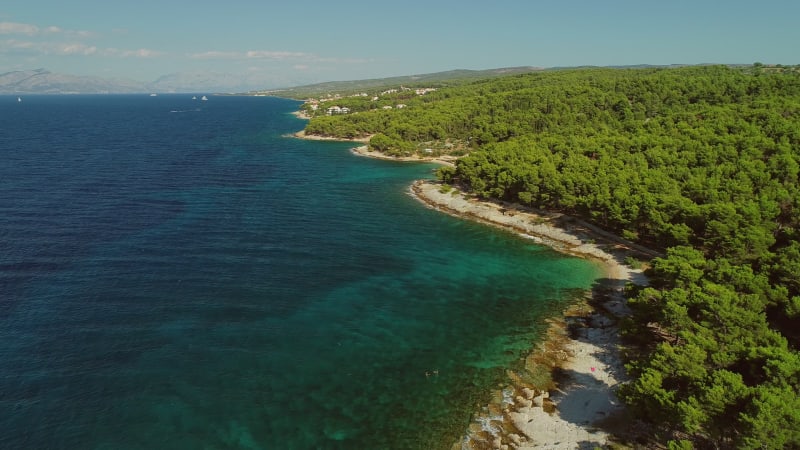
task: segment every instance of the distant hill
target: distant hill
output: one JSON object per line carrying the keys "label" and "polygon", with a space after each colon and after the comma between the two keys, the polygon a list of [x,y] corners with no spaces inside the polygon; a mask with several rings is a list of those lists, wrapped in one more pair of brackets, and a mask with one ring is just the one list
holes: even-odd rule
{"label": "distant hill", "polygon": [[[0,94],[95,94],[118,93],[143,93],[214,92],[263,93],[292,98],[304,98],[325,93],[367,89],[385,86],[407,85],[425,83],[451,84],[472,79],[486,78],[542,70],[534,67],[515,67],[485,70],[458,70],[418,75],[412,75],[368,80],[328,82],[276,90],[256,90],[265,83],[254,76],[244,76],[222,73],[198,72],[183,72],[164,75],[152,82],[142,82],[120,79],[113,79],[91,76],[79,76],[55,73],[43,68],[38,69],[0,73]],[[286,85],[291,85],[292,80],[274,81]]]}
{"label": "distant hill", "polygon": [[244,92],[264,84],[258,80],[231,74],[203,72],[184,72],[165,75],[152,82],[140,82],[131,80],[106,78],[90,76],[79,76],[55,73],[45,69],[28,70],[0,73],[0,94],[96,94],[157,93],[206,92],[210,93],[231,92]]}
{"label": "distant hill", "polygon": [[44,69],[17,71],[0,74],[0,94],[68,94],[87,93],[91,94],[110,93],[137,93],[146,92],[150,90],[147,84],[129,80],[122,80],[85,76],[78,76],[54,73]]}
{"label": "distant hill", "polygon": [[266,94],[298,99],[320,96],[330,93],[353,92],[400,85],[419,85],[423,84],[436,85],[450,85],[477,79],[484,79],[544,70],[543,68],[525,66],[521,67],[502,68],[483,70],[469,70],[463,69],[425,74],[400,76],[387,78],[346,81],[338,81],[319,83],[283,89],[258,91],[250,92],[254,94]]}
{"label": "distant hill", "polygon": [[[570,70],[585,68],[606,68],[629,69],[656,68],[674,68],[692,66],[692,64],[676,64],[662,65],[640,64],[634,65],[600,66],[564,66],[543,68],[539,67],[525,66],[480,70],[469,70],[463,69],[417,75],[400,76],[385,78],[348,81],[336,81],[297,86],[284,89],[264,90],[249,92],[253,94],[264,94],[296,99],[304,99],[312,97],[323,97],[329,94],[355,93],[364,90],[372,90],[401,85],[412,86],[418,86],[426,84],[432,87],[439,87],[450,86],[480,79],[486,79],[524,73],[543,71]],[[739,64],[728,65],[733,67],[748,66]],[[698,64],[701,66],[714,64]]]}

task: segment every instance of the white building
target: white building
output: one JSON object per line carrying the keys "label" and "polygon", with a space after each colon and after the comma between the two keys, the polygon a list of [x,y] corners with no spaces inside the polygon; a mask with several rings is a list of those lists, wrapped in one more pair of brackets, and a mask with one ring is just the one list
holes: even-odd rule
{"label": "white building", "polygon": [[350,113],[350,109],[346,107],[341,107],[337,106],[332,106],[326,109],[327,115],[347,114]]}
{"label": "white building", "polygon": [[426,93],[436,91],[436,88],[423,88],[419,89],[416,89],[415,92],[418,95],[425,95]]}

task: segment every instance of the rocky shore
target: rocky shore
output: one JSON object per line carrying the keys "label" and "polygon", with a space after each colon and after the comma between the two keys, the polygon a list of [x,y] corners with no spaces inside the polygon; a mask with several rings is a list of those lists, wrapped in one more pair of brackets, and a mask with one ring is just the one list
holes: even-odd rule
{"label": "rocky shore", "polygon": [[286,135],[289,136],[309,140],[333,141],[346,142],[352,142],[369,143],[370,137],[346,139],[342,138],[324,136],[312,134],[306,134],[304,130],[302,130],[297,132],[292,135]]}
{"label": "rocky shore", "polygon": [[[629,313],[622,291],[626,283],[647,284],[641,270],[634,270],[624,264],[626,257],[651,258],[658,255],[573,218],[514,205],[477,200],[456,189],[429,181],[416,181],[411,188],[412,194],[427,205],[443,212],[505,228],[532,238],[559,251],[597,261],[604,269],[605,277],[597,283],[588,302],[574,306],[565,312],[564,318],[550,320],[546,339],[526,357],[524,373],[508,372],[508,385],[494,393],[495,400],[475,415],[463,440],[453,445],[453,449],[593,449],[611,444],[620,424],[625,421],[625,410],[616,396],[617,387],[627,379],[620,355],[618,319]],[[553,378],[536,376],[544,371],[553,374]],[[532,379],[546,380],[535,384]]]}
{"label": "rocky shore", "polygon": [[356,155],[379,159],[396,161],[417,162],[431,162],[445,165],[454,166],[455,162],[458,158],[454,156],[445,155],[437,156],[418,156],[402,157],[388,156],[376,151],[370,150],[368,146],[364,145],[351,149],[352,153]]}

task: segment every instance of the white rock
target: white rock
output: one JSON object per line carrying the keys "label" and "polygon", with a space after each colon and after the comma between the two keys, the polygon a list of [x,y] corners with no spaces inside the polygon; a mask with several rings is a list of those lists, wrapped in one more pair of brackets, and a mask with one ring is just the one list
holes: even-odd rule
{"label": "white rock", "polygon": [[522,389],[522,394],[525,398],[529,399],[533,399],[535,395],[535,392],[531,389],[526,387]]}

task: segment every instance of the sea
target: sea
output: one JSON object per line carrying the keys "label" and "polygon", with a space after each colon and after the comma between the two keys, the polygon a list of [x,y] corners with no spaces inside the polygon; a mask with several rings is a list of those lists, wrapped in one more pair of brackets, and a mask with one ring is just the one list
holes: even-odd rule
{"label": "sea", "polygon": [[541,336],[544,322],[586,291],[601,274],[594,263],[566,256],[511,233],[450,216],[424,206],[408,193],[413,179],[432,178],[437,165],[376,160],[352,155],[352,143],[303,140],[289,137],[306,123],[291,114],[301,103],[276,97],[210,96],[206,102],[185,95],[71,95],[0,97],[0,449],[448,449],[461,439],[472,417]]}

